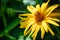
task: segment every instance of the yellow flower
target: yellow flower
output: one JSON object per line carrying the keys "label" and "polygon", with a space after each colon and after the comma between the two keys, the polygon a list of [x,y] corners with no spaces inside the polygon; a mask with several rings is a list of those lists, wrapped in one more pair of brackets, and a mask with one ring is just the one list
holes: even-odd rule
{"label": "yellow flower", "polygon": [[[36,5],[36,8],[32,6],[27,6],[28,11],[32,12],[31,13],[25,14],[19,14],[19,18],[23,19],[20,21],[20,26],[21,24],[20,28],[25,28],[24,33],[25,36],[29,34],[29,38],[30,36],[34,38],[32,39],[35,40],[37,35],[38,31],[41,30],[41,39],[43,39],[46,31],[47,33],[49,31],[54,37],[54,33],[51,29],[49,25],[50,24],[52,24],[56,26],[60,26],[57,22],[56,24],[56,20],[58,22],[60,22],[60,20],[53,17],[60,15],[59,13],[52,13],[52,11],[56,9],[59,5],[57,4],[51,6],[47,8],[48,4],[50,0],[46,1],[48,2],[42,4],[40,8],[40,5],[38,5],[40,4]],[[27,16],[25,18],[22,16]],[[48,23],[49,23],[49,24],[48,25]]]}

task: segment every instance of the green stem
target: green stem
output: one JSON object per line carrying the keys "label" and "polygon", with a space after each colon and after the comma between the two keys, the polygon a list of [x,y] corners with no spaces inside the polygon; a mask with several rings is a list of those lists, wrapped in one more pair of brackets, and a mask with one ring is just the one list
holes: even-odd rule
{"label": "green stem", "polygon": [[27,11],[15,10],[14,11],[14,12],[25,13],[27,13]]}
{"label": "green stem", "polygon": [[15,27],[20,23],[20,19],[18,18],[15,19],[15,20],[8,25],[5,29],[6,30],[4,30],[0,33],[0,37],[2,37],[4,33],[7,33]]}
{"label": "green stem", "polygon": [[6,19],[4,14],[2,12],[2,16],[3,22],[5,27],[7,27]]}
{"label": "green stem", "polygon": [[5,27],[7,27],[6,19],[4,13],[5,13],[6,3],[5,4],[2,0],[1,5],[1,11],[3,22]]}
{"label": "green stem", "polygon": [[16,38],[11,36],[11,35],[5,33],[4,35],[11,39],[12,40],[16,40]]}

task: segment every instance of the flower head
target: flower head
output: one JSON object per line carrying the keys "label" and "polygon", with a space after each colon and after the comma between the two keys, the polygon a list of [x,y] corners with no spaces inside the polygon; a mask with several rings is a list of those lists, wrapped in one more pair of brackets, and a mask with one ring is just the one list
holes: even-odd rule
{"label": "flower head", "polygon": [[[57,24],[56,21],[59,22],[60,22],[60,20],[53,17],[60,15],[60,14],[56,13],[52,13],[52,11],[56,9],[59,5],[57,4],[51,6],[47,8],[48,4],[50,0],[46,1],[48,2],[42,4],[40,8],[40,5],[38,5],[40,4],[36,5],[36,8],[32,6],[27,6],[28,11],[32,12],[31,13],[25,14],[19,14],[19,16],[22,20],[20,22],[20,26],[21,24],[20,28],[25,28],[24,33],[25,37],[28,33],[29,35],[29,36],[33,37],[33,40],[35,40],[36,37],[39,30],[41,30],[41,38],[43,39],[46,31],[47,33],[49,31],[54,37],[54,32],[52,30],[49,25],[50,24],[52,24],[56,26],[59,26],[58,22]],[[24,18],[24,17],[21,16],[28,16]],[[53,14],[54,14],[54,15],[53,16]],[[48,24],[48,23],[49,23],[49,24]]]}

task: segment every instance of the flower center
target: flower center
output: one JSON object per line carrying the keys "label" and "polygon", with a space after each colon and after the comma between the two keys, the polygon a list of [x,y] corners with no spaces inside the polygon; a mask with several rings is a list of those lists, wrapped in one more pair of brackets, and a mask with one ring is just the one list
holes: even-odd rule
{"label": "flower center", "polygon": [[44,15],[41,14],[43,13],[37,12],[33,15],[35,16],[35,20],[37,23],[43,20],[44,16]]}

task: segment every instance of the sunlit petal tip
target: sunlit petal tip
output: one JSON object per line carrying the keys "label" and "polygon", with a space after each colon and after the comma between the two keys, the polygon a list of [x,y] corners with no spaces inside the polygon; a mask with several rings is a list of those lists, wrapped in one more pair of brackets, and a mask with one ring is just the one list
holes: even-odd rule
{"label": "sunlit petal tip", "polygon": [[26,35],[26,31],[24,31],[24,35]]}
{"label": "sunlit petal tip", "polygon": [[28,10],[30,6],[27,6],[27,8]]}
{"label": "sunlit petal tip", "polygon": [[27,10],[30,10],[30,6],[27,6]]}
{"label": "sunlit petal tip", "polygon": [[26,32],[24,32],[24,36],[26,36]]}
{"label": "sunlit petal tip", "polygon": [[50,0],[46,1],[48,2],[42,4],[41,7],[41,13],[45,13],[44,12],[46,9]]}
{"label": "sunlit petal tip", "polygon": [[46,22],[54,25],[59,27],[59,24],[51,20],[46,20]]}
{"label": "sunlit petal tip", "polygon": [[49,31],[54,37],[54,32],[52,31],[50,27],[49,26]]}
{"label": "sunlit petal tip", "polygon": [[20,28],[25,28],[27,26],[25,25],[21,25]]}
{"label": "sunlit petal tip", "polygon": [[41,27],[41,39],[43,39],[45,34],[45,31],[43,27]]}
{"label": "sunlit petal tip", "polygon": [[39,4],[36,5],[36,9],[39,13],[41,9]]}
{"label": "sunlit petal tip", "polygon": [[37,3],[36,8],[40,7],[40,4],[38,4]]}
{"label": "sunlit petal tip", "polygon": [[60,4],[55,4],[56,6],[60,6]]}
{"label": "sunlit petal tip", "polygon": [[36,8],[31,5],[30,7],[31,9],[35,9]]}
{"label": "sunlit petal tip", "polygon": [[20,28],[23,28],[21,25]]}
{"label": "sunlit petal tip", "polygon": [[55,18],[47,17],[46,20],[50,19],[51,20],[55,21],[60,22],[60,20]]}
{"label": "sunlit petal tip", "polygon": [[17,16],[20,18],[20,15]]}
{"label": "sunlit petal tip", "polygon": [[21,26],[18,27],[23,28]]}
{"label": "sunlit petal tip", "polygon": [[48,4],[50,0],[48,0],[47,2]]}
{"label": "sunlit petal tip", "polygon": [[27,6],[28,11],[32,12],[30,13],[35,13],[36,12],[36,8],[31,5],[32,6]]}
{"label": "sunlit petal tip", "polygon": [[29,6],[27,6],[27,10],[31,12],[32,14],[33,10],[32,12],[33,9]]}

